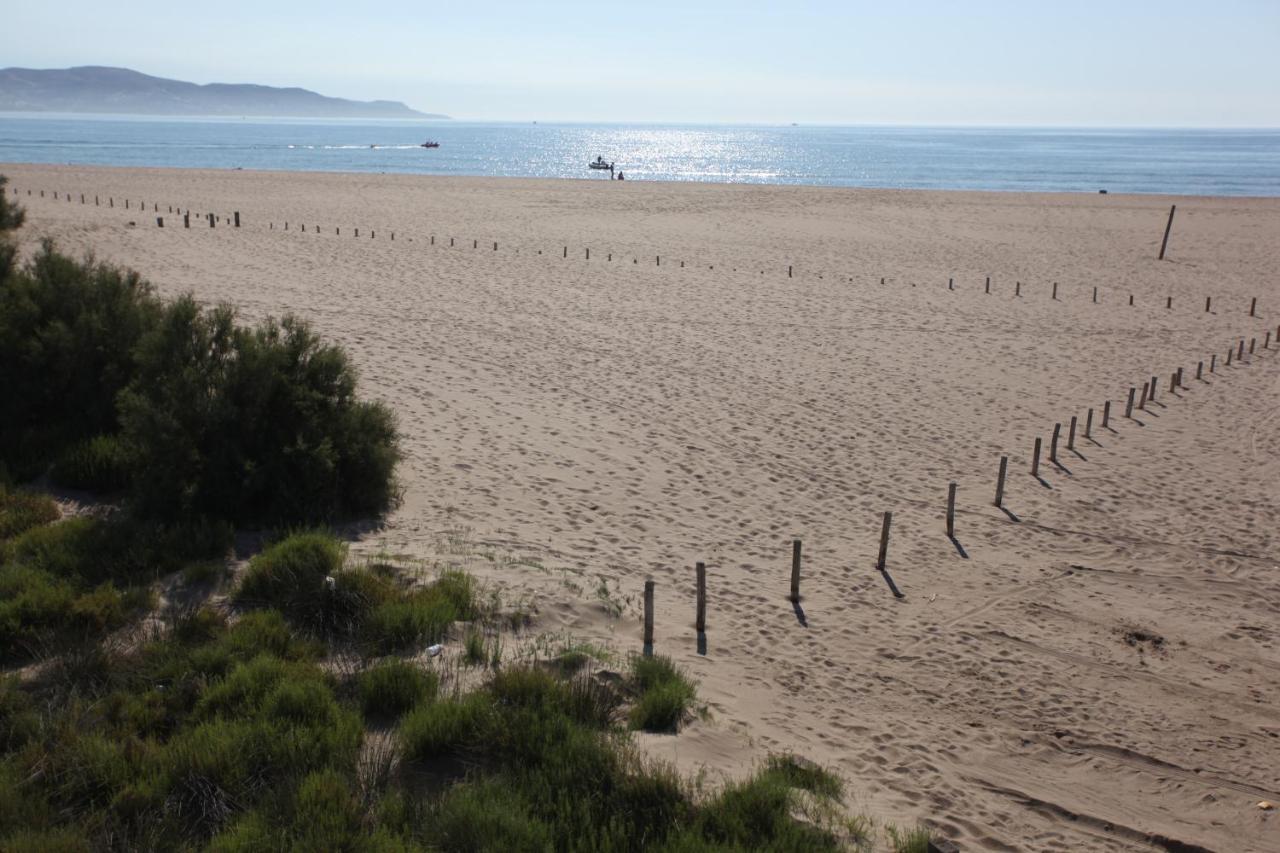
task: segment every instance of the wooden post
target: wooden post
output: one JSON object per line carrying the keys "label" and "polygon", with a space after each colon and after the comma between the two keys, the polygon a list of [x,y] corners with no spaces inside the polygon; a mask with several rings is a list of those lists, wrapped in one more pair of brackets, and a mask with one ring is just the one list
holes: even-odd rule
{"label": "wooden post", "polygon": [[1087,439],[1091,438],[1093,415],[1094,409],[1090,407],[1087,411],[1086,420],[1084,430],[1084,437]]}
{"label": "wooden post", "polygon": [[1038,436],[1035,440],[1034,445],[1033,457],[1031,467],[1031,474],[1038,477],[1039,464],[1042,446],[1042,439]]}
{"label": "wooden post", "polygon": [[1052,286],[1052,294],[1051,298],[1057,301],[1058,283],[1054,282]]}
{"label": "wooden post", "polygon": [[1239,350],[1237,354],[1237,361],[1242,360],[1244,355],[1244,339],[1242,338],[1239,342]]}
{"label": "wooden post", "polygon": [[948,489],[947,509],[946,518],[946,529],[948,537],[954,538],[954,523],[955,501],[957,489],[957,483],[951,482]]}
{"label": "wooden post", "polygon": [[1098,289],[1096,285],[1093,288],[1092,302],[1096,304],[1097,302],[1097,293]]}
{"label": "wooden post", "polygon": [[1148,398],[1149,402],[1155,402],[1157,386],[1158,382],[1157,377],[1153,375],[1150,381],[1150,390]]}
{"label": "wooden post", "polygon": [[644,651],[645,655],[651,655],[654,638],[654,593],[655,581],[646,579],[644,587],[644,626],[643,637]]}
{"label": "wooden post", "polygon": [[1226,354],[1226,366],[1230,366],[1232,362],[1232,358],[1234,353],[1234,347],[1229,347]]}
{"label": "wooden post", "polygon": [[1134,297],[1131,293],[1129,296],[1129,301],[1128,305],[1132,307],[1134,304]]}
{"label": "wooden post", "polygon": [[1061,431],[1061,424],[1056,422],[1051,438],[1049,460],[1057,464],[1058,460],[1057,450]]}
{"label": "wooden post", "polygon": [[1256,342],[1256,338],[1251,338],[1249,346],[1249,353],[1252,357],[1255,351]]}
{"label": "wooden post", "polygon": [[800,580],[802,553],[802,544],[799,538],[793,540],[792,559],[791,584],[790,600],[797,603],[800,599]]}
{"label": "wooden post", "polygon": [[1256,316],[1256,306],[1257,298],[1253,297],[1251,301],[1249,316],[1252,317]]}
{"label": "wooden post", "polygon": [[1102,421],[1102,428],[1109,428],[1111,402],[1109,400],[1104,402],[1103,414]]}
{"label": "wooden post", "polygon": [[188,212],[183,215],[184,227],[190,229],[190,213]]}
{"label": "wooden post", "polygon": [[994,505],[998,507],[1002,507],[1003,496],[1008,462],[1008,455],[1002,455],[1000,462],[998,474]]}
{"label": "wooden post", "polygon": [[100,200],[99,196],[95,195],[95,206],[100,206]]}
{"label": "wooden post", "polygon": [[1198,380],[1202,380],[1203,368],[1203,362],[1202,360],[1198,362],[1197,368],[1196,379]]}
{"label": "wooden post", "polygon": [[1209,314],[1211,307],[1211,297],[1206,295],[1205,306],[1205,312]]}
{"label": "wooden post", "polygon": [[585,259],[589,261],[590,259],[590,249],[586,247],[585,252]]}
{"label": "wooden post", "polygon": [[1166,308],[1170,310],[1171,310],[1172,304],[1172,297],[1170,296],[1168,297],[1167,298],[1167,303]]}
{"label": "wooden post", "polygon": [[208,216],[209,227],[212,229],[216,227],[215,225],[214,216],[211,212]]}
{"label": "wooden post", "polygon": [[988,294],[990,293],[990,276],[986,276],[985,293]]}
{"label": "wooden post", "polygon": [[1169,390],[1170,393],[1174,393],[1178,387],[1177,382],[1177,373],[1176,371],[1171,374]]}
{"label": "wooden post", "polygon": [[1269,349],[1269,344],[1271,336],[1271,332],[1268,330],[1265,335],[1264,340],[1264,349]]}
{"label": "wooden post", "polygon": [[660,266],[660,256],[655,256],[655,264],[656,266]]}
{"label": "wooden post", "polygon": [[1020,282],[1015,282],[1015,297],[1020,296]]}
{"label": "wooden post", "polygon": [[1075,435],[1077,426],[1077,416],[1073,415],[1070,420],[1067,445],[1067,450],[1074,450]]}
{"label": "wooden post", "polygon": [[563,249],[563,257],[567,259],[567,247],[566,245]]}
{"label": "wooden post", "polygon": [[1158,260],[1164,259],[1172,224],[1176,210],[1176,205],[1172,205],[1170,211],[1168,220],[1164,234]]}
{"label": "wooden post", "polygon": [[949,290],[953,290],[953,278],[949,278],[948,283],[948,288]]}
{"label": "wooden post", "polygon": [[792,278],[793,276],[793,266],[789,264],[788,269],[788,278]]}
{"label": "wooden post", "polygon": [[1129,392],[1126,406],[1125,417],[1127,419],[1131,418],[1135,400],[1135,388],[1131,387]]}
{"label": "wooden post", "polygon": [[1210,373],[1216,372],[1216,354],[1211,354]]}
{"label": "wooden post", "polygon": [[706,628],[706,570],[705,563],[699,562],[696,565],[696,593],[697,597],[696,608],[696,619],[695,626],[698,633],[704,633]]}
{"label": "wooden post", "polygon": [[163,217],[158,216],[156,217],[157,225],[160,229],[164,227],[164,222]]}
{"label": "wooden post", "polygon": [[1137,408],[1140,410],[1145,410],[1145,406],[1147,401],[1149,390],[1149,384],[1145,382],[1142,387],[1140,399]]}
{"label": "wooden post", "polygon": [[881,531],[879,554],[876,568],[884,572],[886,567],[888,543],[892,516],[892,512],[886,511],[883,516],[882,533]]}

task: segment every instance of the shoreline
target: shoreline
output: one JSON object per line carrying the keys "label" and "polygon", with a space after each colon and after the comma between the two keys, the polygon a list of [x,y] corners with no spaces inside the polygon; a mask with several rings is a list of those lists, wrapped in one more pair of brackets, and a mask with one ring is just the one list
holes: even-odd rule
{"label": "shoreline", "polygon": [[0,161],[0,174],[7,174],[13,170],[79,170],[168,174],[206,174],[210,175],[243,174],[279,177],[316,175],[355,178],[385,178],[448,182],[486,182],[554,186],[561,185],[577,187],[602,184],[666,188],[719,188],[744,190],[772,190],[806,192],[833,192],[857,194],[889,194],[958,196],[1039,197],[1046,199],[1074,200],[1105,196],[1110,199],[1162,199],[1174,202],[1280,202],[1280,195],[1203,195],[1178,193],[999,189],[937,189],[816,184],[710,181],[691,180],[687,181],[629,179],[620,182],[584,177],[549,177],[431,174],[411,172],[310,169],[295,170],[209,167],[134,166],[16,161]]}

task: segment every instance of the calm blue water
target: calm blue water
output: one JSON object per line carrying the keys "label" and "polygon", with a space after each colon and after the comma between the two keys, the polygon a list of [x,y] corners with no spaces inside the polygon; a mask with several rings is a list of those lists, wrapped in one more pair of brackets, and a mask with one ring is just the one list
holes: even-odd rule
{"label": "calm blue water", "polygon": [[[1132,192],[1280,196],[1280,130],[1108,130],[636,125],[427,122],[314,122],[310,121],[60,117],[0,114],[0,161],[145,166],[410,173],[452,175],[600,178],[585,166],[598,155],[613,161],[630,179],[762,183],[898,188]],[[418,147],[426,138],[441,142],[438,150]]]}

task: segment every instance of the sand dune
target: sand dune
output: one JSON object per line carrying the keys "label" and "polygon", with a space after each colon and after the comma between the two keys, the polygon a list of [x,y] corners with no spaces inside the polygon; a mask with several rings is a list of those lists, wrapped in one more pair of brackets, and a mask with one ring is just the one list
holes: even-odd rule
{"label": "sand dune", "polygon": [[[696,673],[713,714],[675,738],[646,738],[648,749],[683,765],[734,774],[769,749],[792,748],[837,768],[849,779],[857,807],[887,820],[927,820],[967,850],[1003,850],[1280,849],[1280,818],[1256,803],[1280,798],[1280,549],[1276,540],[1280,451],[1280,200],[871,191],[803,188],[149,170],[3,165],[37,233],[140,269],[167,293],[235,303],[248,319],[293,310],[353,352],[367,392],[395,406],[406,438],[405,505],[358,549],[430,554],[444,530],[472,529],[472,568],[540,604],[539,630],[564,630],[637,649],[642,580],[657,580],[657,646]],[[695,653],[693,565],[709,565],[707,655]],[[894,512],[887,568],[905,597],[896,600],[874,566],[882,512]],[[1041,481],[1029,476],[1031,446],[1062,423],[1060,466],[1041,460]],[[804,539],[802,615],[787,600],[792,537]],[[242,229],[175,222],[168,206],[242,217]],[[1157,401],[1124,419],[1128,389],[1156,376]],[[943,530],[947,486],[959,484],[955,542]],[[1000,455],[1010,456],[1004,512],[992,505]],[[1179,205],[1166,262],[1155,260],[1170,203]],[[614,619],[596,593],[601,581],[625,613]],[[1081,419],[1074,451],[1064,449],[1070,416]],[[1226,367],[1226,352],[1244,338],[1247,357]],[[1092,439],[1082,437],[1087,408],[1094,407]],[[1168,388],[1178,366],[1186,387]]]}

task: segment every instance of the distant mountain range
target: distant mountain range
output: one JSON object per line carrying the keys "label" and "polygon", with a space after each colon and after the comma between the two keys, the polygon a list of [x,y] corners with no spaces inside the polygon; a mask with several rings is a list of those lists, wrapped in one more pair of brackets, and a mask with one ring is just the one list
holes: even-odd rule
{"label": "distant mountain range", "polygon": [[399,102],[382,100],[366,102],[329,97],[302,88],[281,88],[250,84],[198,84],[150,76],[130,69],[95,66],[43,70],[16,68],[0,69],[0,111],[19,111],[153,115],[248,116],[340,118],[402,118],[445,119],[449,116],[418,112]]}

